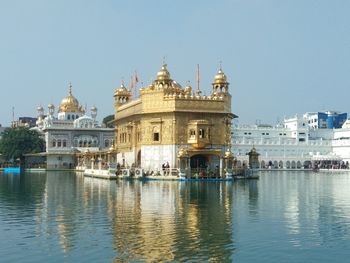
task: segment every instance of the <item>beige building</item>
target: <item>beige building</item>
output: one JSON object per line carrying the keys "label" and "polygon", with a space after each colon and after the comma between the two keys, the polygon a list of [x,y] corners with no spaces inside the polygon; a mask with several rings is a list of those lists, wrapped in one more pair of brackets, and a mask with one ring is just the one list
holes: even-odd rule
{"label": "beige building", "polygon": [[231,111],[231,96],[229,92],[229,85],[225,73],[220,69],[214,78],[212,85],[212,93],[208,96],[203,96],[199,90],[195,91],[188,85],[183,89],[176,81],[172,80],[166,64],[164,64],[153,82],[147,87],[141,87],[139,98],[132,99],[131,93],[123,84],[114,92],[115,102],[115,142],[114,149],[117,153],[117,162],[125,167],[139,167],[147,171],[162,171],[162,165],[168,163],[171,168],[182,168],[185,173],[193,173],[193,169],[200,170],[212,175],[224,175],[225,160],[232,157],[230,152],[231,130],[231,121],[235,116]]}

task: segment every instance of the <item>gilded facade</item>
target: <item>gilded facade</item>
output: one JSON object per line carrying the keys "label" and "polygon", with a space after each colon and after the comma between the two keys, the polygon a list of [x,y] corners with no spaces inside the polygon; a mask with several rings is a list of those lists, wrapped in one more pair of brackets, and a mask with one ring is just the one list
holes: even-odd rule
{"label": "gilded facade", "polygon": [[154,80],[149,86],[140,88],[140,97],[133,100],[130,92],[123,84],[114,92],[115,104],[115,150],[117,154],[117,161],[124,167],[140,167],[147,171],[161,170],[163,164],[167,162],[173,168],[180,168],[180,158],[187,157],[186,169],[201,168],[222,174],[223,162],[226,150],[230,150],[231,130],[231,121],[235,116],[231,111],[231,96],[229,92],[229,85],[227,78],[221,68],[215,76],[212,85],[212,93],[208,96],[202,96],[200,91],[195,91],[187,84],[184,88],[171,77],[166,64],[164,64]]}

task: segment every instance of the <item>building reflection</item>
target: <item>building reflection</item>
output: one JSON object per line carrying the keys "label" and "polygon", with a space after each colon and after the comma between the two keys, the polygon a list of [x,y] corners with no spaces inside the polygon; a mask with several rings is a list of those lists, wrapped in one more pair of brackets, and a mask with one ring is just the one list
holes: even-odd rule
{"label": "building reflection", "polygon": [[232,249],[224,245],[233,243],[231,218],[232,196],[232,185],[218,184],[214,187],[206,183],[153,182],[143,182],[121,181],[117,190],[113,228],[114,234],[113,245],[117,252],[116,260],[138,260],[157,261],[182,260],[189,259],[195,255],[200,259],[207,260],[228,259],[232,254]]}

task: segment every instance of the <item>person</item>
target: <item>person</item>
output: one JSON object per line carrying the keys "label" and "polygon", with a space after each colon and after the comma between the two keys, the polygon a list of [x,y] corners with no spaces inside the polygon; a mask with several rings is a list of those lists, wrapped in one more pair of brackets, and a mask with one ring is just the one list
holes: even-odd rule
{"label": "person", "polygon": [[165,175],[165,163],[163,163],[162,166],[163,175]]}

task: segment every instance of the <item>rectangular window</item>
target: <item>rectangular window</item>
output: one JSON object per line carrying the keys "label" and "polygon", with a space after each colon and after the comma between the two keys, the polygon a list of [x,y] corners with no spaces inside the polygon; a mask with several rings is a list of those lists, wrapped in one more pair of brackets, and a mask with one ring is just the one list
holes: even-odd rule
{"label": "rectangular window", "polygon": [[153,133],[153,141],[159,141],[159,134],[160,133],[157,132]]}
{"label": "rectangular window", "polygon": [[199,129],[199,138],[204,138],[205,137],[205,133],[203,129]]}
{"label": "rectangular window", "polygon": [[193,130],[190,130],[190,138],[193,139],[195,138],[195,134],[196,134],[195,130],[191,129]]}

